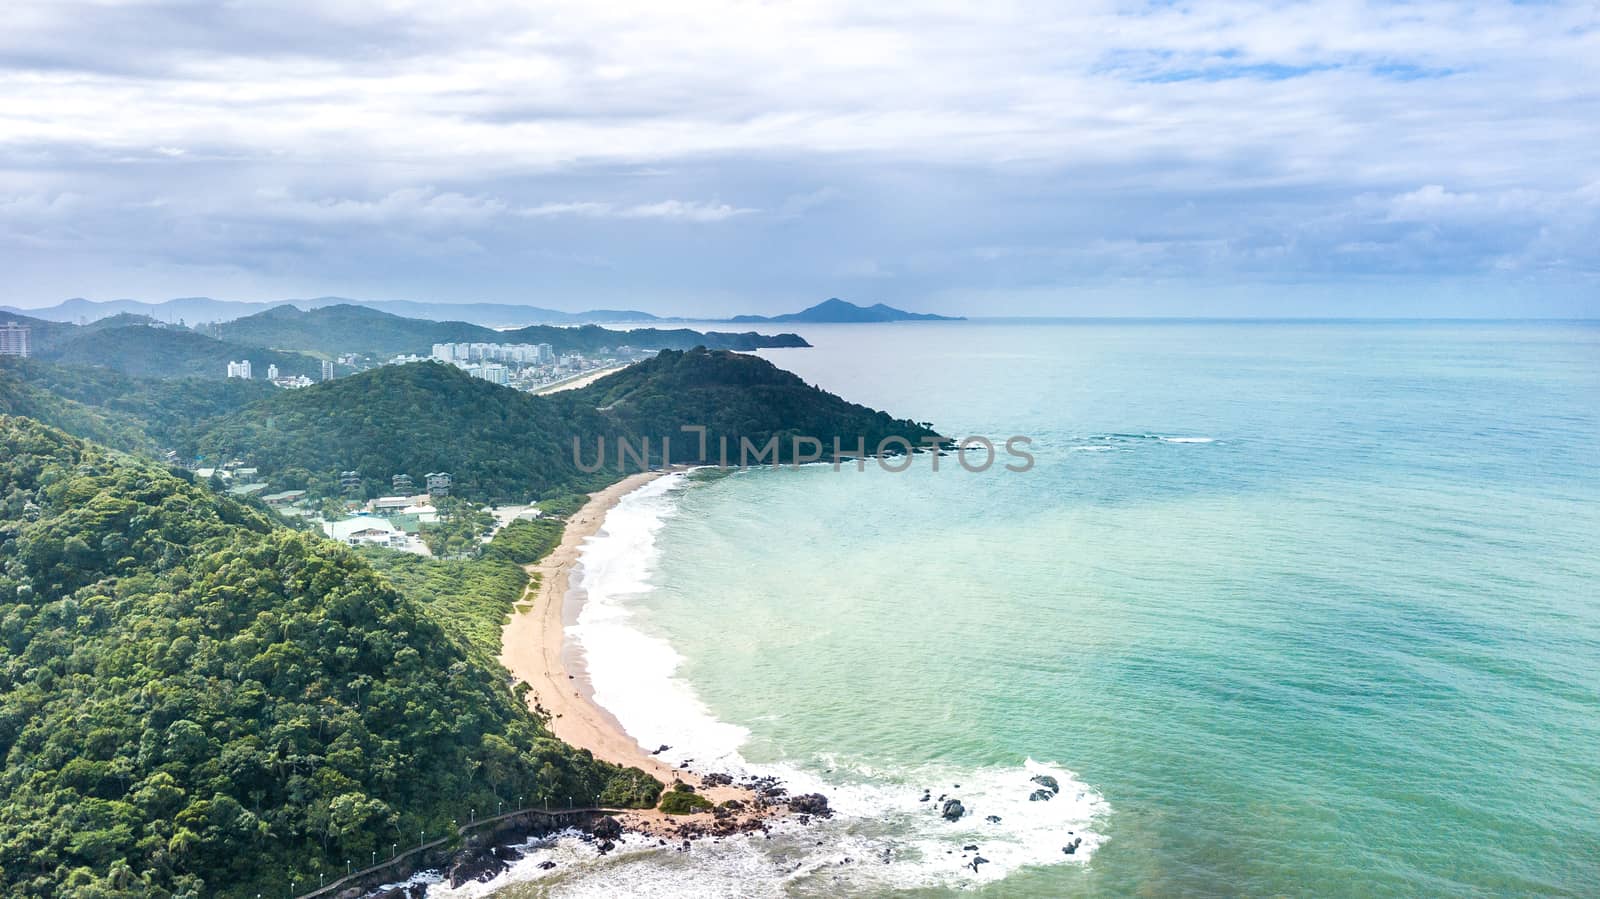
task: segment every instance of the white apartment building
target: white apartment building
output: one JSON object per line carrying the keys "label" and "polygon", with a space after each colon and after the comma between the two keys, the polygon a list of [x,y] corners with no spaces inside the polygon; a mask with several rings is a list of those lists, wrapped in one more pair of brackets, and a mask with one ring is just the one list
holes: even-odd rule
{"label": "white apartment building", "polygon": [[27,357],[31,355],[31,329],[14,321],[10,321],[0,327],[0,356],[12,356]]}
{"label": "white apartment building", "polygon": [[244,360],[237,362],[229,361],[227,369],[227,378],[252,379],[252,368],[249,360]]}

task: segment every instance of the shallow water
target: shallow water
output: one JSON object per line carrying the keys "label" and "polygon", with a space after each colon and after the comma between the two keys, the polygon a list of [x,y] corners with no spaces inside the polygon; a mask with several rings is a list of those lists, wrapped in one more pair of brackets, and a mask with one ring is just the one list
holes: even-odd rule
{"label": "shallow water", "polygon": [[[578,625],[598,697],[646,744],[667,743],[702,766],[776,770],[833,798],[841,816],[810,830],[595,862],[571,845],[553,877],[501,887],[501,895],[779,895],[1566,894],[1600,894],[1600,393],[1600,327],[1570,324],[1088,322],[814,327],[802,331],[817,348],[763,354],[842,397],[936,423],[948,435],[1031,436],[1034,470],[975,474],[924,457],[907,473],[809,468],[662,481],[623,502],[587,560],[591,601]],[[973,813],[949,825],[920,797],[957,795]],[[1041,771],[1063,785],[1052,801],[1027,801]],[[988,863],[969,869],[974,843]]]}

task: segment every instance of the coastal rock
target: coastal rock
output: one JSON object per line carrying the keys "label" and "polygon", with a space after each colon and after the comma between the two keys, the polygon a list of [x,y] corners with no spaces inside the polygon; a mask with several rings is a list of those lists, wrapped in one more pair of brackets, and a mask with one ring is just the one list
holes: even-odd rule
{"label": "coastal rock", "polygon": [[1052,799],[1055,794],[1045,789],[1039,789],[1030,794],[1029,801],[1048,801]]}
{"label": "coastal rock", "polygon": [[537,867],[542,870],[552,870],[556,867],[556,863],[554,861],[546,860],[538,864]]}
{"label": "coastal rock", "polygon": [[945,801],[942,807],[941,812],[942,817],[949,821],[955,821],[960,819],[965,813],[965,808],[959,799],[950,799]]}
{"label": "coastal rock", "polygon": [[1001,823],[1001,817],[997,815],[989,815],[984,819],[989,823],[993,824],[997,824]]}
{"label": "coastal rock", "polygon": [[976,856],[969,865],[974,872],[978,872],[979,865],[990,862],[981,856]]}
{"label": "coastal rock", "polygon": [[669,750],[671,747],[666,744],[661,744],[658,748],[650,753],[652,755],[658,755]]}
{"label": "coastal rock", "polygon": [[597,848],[600,855],[604,855],[615,849],[615,844],[610,840],[603,840],[599,843]]}
{"label": "coastal rock", "polygon": [[1059,794],[1060,790],[1060,785],[1056,778],[1048,775],[1037,775],[1031,778],[1031,782],[1047,789],[1053,794]]}
{"label": "coastal rock", "polygon": [[977,852],[979,849],[978,845],[974,844],[970,844],[962,847],[963,851]]}
{"label": "coastal rock", "polygon": [[452,888],[457,888],[469,882],[483,882],[491,879],[506,869],[507,865],[505,861],[496,857],[493,852],[482,848],[470,848],[462,850],[454,855],[446,871],[446,877]]}
{"label": "coastal rock", "polygon": [[829,806],[827,798],[823,794],[813,793],[795,796],[789,799],[788,804],[791,811],[823,818],[832,817],[832,811]]}
{"label": "coastal rock", "polygon": [[1075,838],[1071,843],[1063,847],[1064,854],[1069,855],[1074,855],[1077,849],[1082,845],[1082,838]]}
{"label": "coastal rock", "polygon": [[618,820],[612,817],[601,817],[592,827],[590,832],[594,837],[605,840],[616,840],[622,836],[622,826]]}
{"label": "coastal rock", "polygon": [[710,773],[702,777],[702,785],[706,787],[727,786],[733,784],[733,779],[731,775],[724,773]]}

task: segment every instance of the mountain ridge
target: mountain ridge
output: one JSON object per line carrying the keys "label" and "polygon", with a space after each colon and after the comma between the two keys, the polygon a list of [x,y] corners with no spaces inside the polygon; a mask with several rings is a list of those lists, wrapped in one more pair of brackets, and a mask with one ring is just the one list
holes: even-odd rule
{"label": "mountain ridge", "polygon": [[727,321],[734,323],[782,323],[789,322],[812,323],[875,323],[905,321],[959,321],[965,318],[925,313],[910,312],[880,303],[865,307],[834,297],[798,312],[774,316],[746,315],[735,316]]}
{"label": "mountain ridge", "polygon": [[563,324],[649,322],[664,320],[659,316],[638,310],[595,309],[571,313],[539,306],[505,303],[451,303],[408,300],[363,300],[332,296],[264,301],[221,300],[208,297],[182,297],[154,302],[126,298],[98,301],[77,297],[49,306],[32,309],[0,305],[0,314],[12,313],[63,323],[89,322],[119,314],[143,315],[160,322],[189,324],[231,321],[287,304],[315,308],[338,305],[356,305],[407,317],[440,320],[460,320],[486,327],[522,327],[538,324]]}

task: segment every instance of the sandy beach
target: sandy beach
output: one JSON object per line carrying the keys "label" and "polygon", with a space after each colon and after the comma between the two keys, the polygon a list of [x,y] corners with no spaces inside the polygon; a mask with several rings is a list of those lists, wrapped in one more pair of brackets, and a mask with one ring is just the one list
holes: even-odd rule
{"label": "sandy beach", "polygon": [[622,364],[604,368],[534,390],[535,395],[545,395],[585,387],[604,377],[622,370],[629,366]]}
{"label": "sandy beach", "polygon": [[[704,786],[699,773],[667,765],[641,747],[612,715],[594,702],[589,684],[580,669],[567,665],[564,626],[578,615],[582,596],[571,591],[571,574],[586,540],[600,531],[607,513],[627,495],[665,473],[642,471],[591,495],[589,501],[569,519],[560,544],[542,562],[527,567],[533,578],[503,631],[500,661],[516,679],[531,685],[530,704],[546,718],[553,735],[571,745],[590,750],[596,757],[622,766],[640,768],[670,787],[676,779],[684,781],[713,802],[751,799],[751,789],[736,785]],[[685,824],[706,820],[704,815],[670,817],[654,810],[631,813],[622,819],[625,826],[654,834],[674,834]]]}

